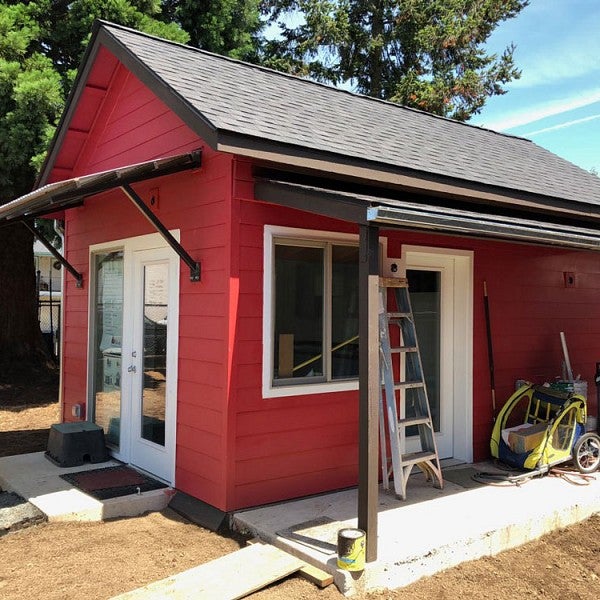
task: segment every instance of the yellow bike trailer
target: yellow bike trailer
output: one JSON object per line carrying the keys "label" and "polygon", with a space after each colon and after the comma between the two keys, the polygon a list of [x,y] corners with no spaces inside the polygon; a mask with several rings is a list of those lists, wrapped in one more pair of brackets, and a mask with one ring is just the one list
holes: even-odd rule
{"label": "yellow bike trailer", "polygon": [[494,426],[490,445],[492,456],[515,468],[535,471],[541,475],[554,466],[572,460],[580,473],[593,473],[600,465],[600,437],[595,433],[586,433],[587,406],[585,398],[578,394],[561,392],[545,386],[527,384],[515,392],[509,399],[499,413]]}

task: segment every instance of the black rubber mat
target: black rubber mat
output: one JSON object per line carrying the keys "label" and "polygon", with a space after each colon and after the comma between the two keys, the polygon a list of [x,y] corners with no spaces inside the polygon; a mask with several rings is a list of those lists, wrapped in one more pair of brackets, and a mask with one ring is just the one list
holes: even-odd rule
{"label": "black rubber mat", "polygon": [[168,487],[166,484],[143,474],[127,466],[118,466],[77,472],[60,475],[61,478],[87,494],[99,500],[135,494]]}

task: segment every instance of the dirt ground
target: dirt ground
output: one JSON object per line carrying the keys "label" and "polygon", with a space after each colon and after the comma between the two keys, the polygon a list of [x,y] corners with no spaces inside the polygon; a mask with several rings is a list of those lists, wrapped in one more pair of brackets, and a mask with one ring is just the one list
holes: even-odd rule
{"label": "dirt ground", "polygon": [[[0,597],[9,600],[40,598],[48,600],[84,597],[90,600],[103,600],[218,557],[239,548],[245,541],[238,538],[213,533],[188,522],[169,509],[161,513],[97,523],[43,524],[0,536]],[[600,514],[584,522],[554,533],[520,548],[461,565],[398,591],[374,593],[362,597],[358,600],[485,599],[521,600],[525,598],[597,600],[600,596]],[[55,385],[15,386],[0,383],[0,456],[44,450],[50,424],[57,421],[58,407],[55,398]],[[342,598],[334,585],[322,590],[298,576],[293,576],[251,596],[259,600],[329,600]]]}

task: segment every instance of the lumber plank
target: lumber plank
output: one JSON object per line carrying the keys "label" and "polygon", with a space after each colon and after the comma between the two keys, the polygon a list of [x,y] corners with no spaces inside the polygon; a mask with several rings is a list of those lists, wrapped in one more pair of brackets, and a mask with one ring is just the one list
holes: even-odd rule
{"label": "lumber plank", "polygon": [[303,561],[271,545],[259,543],[250,545],[220,558],[116,597],[112,600],[157,600],[161,599],[184,600],[212,600],[216,598],[223,600],[237,600],[261,589],[266,586],[299,570],[306,565]]}
{"label": "lumber plank", "polygon": [[[321,569],[307,563],[298,571],[299,575],[321,588],[324,588],[333,583],[334,579],[332,575]],[[256,537],[250,539],[245,542],[249,545],[264,543],[260,538]]]}
{"label": "lumber plank", "polygon": [[309,564],[307,564],[298,571],[299,575],[321,588],[325,588],[333,583],[334,579],[332,575],[320,569]]}

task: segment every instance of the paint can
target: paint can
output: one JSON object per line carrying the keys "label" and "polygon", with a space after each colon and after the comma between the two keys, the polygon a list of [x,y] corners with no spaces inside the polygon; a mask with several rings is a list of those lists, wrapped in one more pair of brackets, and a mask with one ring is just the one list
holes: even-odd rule
{"label": "paint can", "polygon": [[349,571],[363,571],[365,567],[365,557],[366,535],[364,530],[353,528],[345,528],[338,531],[338,555],[337,564],[339,568]]}

